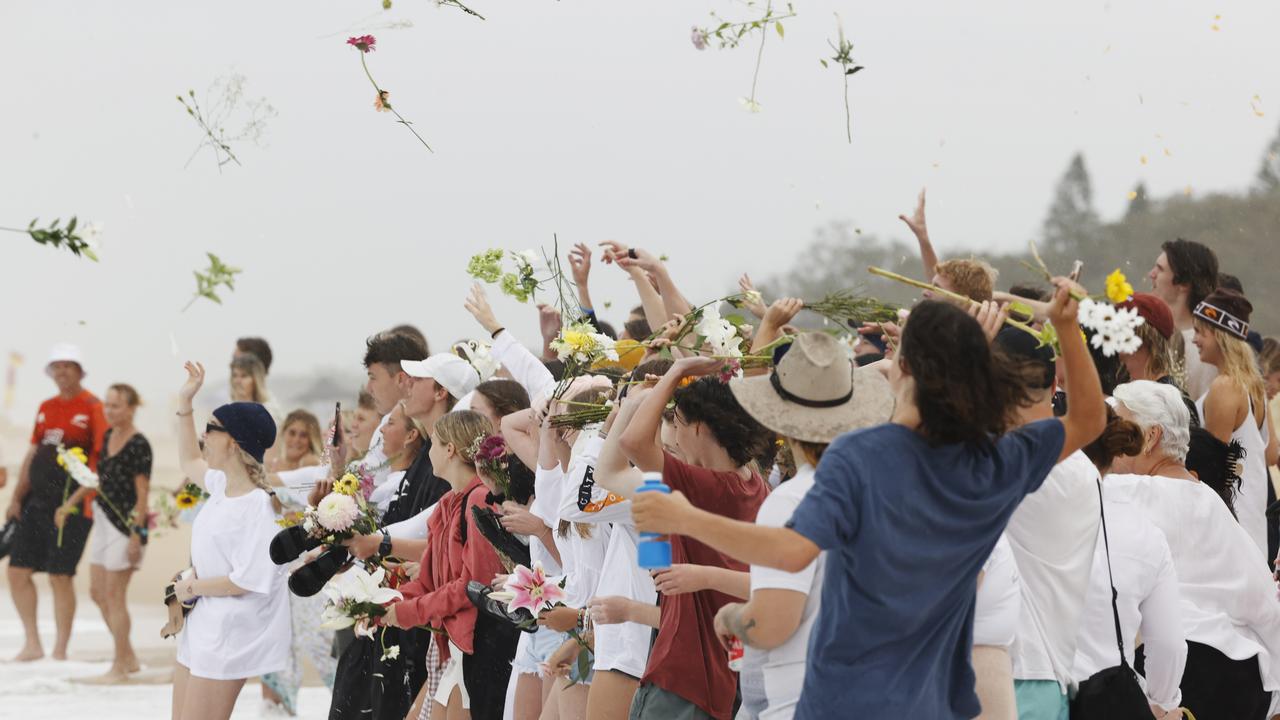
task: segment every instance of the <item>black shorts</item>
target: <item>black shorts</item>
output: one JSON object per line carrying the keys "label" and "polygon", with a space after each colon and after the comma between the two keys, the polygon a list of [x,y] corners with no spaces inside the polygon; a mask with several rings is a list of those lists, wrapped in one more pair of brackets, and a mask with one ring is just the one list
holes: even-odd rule
{"label": "black shorts", "polygon": [[58,543],[59,532],[54,523],[54,507],[27,501],[22,508],[10,554],[10,567],[31,569],[36,572],[46,572],[50,574],[74,576],[86,545],[93,521],[80,514],[68,516],[63,529],[61,547]]}

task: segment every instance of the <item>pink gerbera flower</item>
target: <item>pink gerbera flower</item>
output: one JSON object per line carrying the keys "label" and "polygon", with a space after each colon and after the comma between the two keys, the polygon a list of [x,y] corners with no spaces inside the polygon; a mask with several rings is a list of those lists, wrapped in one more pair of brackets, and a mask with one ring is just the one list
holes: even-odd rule
{"label": "pink gerbera flower", "polygon": [[362,52],[367,53],[375,49],[376,40],[374,36],[370,35],[355,37],[349,37],[347,44],[354,46]]}
{"label": "pink gerbera flower", "polygon": [[562,587],[548,580],[541,563],[535,563],[532,569],[519,565],[514,569],[503,587],[514,595],[507,608],[511,611],[524,607],[536,616],[545,610],[564,600],[566,595]]}

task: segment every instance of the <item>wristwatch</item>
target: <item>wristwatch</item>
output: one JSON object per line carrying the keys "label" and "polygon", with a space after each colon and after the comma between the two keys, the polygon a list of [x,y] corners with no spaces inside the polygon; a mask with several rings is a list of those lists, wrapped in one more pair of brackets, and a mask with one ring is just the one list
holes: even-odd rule
{"label": "wristwatch", "polygon": [[141,544],[145,546],[148,540],[148,529],[144,526],[135,525],[131,528],[133,533],[137,534],[140,538]]}
{"label": "wristwatch", "polygon": [[378,551],[379,556],[384,557],[389,556],[392,550],[392,543],[391,536],[385,530],[382,534],[383,538],[379,546]]}

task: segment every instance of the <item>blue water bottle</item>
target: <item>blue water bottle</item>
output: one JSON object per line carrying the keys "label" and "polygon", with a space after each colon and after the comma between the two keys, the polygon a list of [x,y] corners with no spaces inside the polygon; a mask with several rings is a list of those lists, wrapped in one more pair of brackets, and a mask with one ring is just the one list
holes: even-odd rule
{"label": "blue water bottle", "polygon": [[[662,534],[642,532],[638,544],[638,566],[645,569],[669,569],[671,565],[671,544]],[[643,476],[643,483],[635,492],[659,492],[668,494],[672,491],[663,481],[661,472],[646,472]]]}

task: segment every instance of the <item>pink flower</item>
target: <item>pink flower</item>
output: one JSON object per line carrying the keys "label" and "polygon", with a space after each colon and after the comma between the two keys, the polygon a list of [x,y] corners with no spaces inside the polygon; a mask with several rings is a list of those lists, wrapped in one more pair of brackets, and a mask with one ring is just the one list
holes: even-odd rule
{"label": "pink flower", "polygon": [[374,105],[375,110],[381,112],[389,111],[391,107],[389,101],[389,91],[383,90],[379,90]]}
{"label": "pink flower", "polygon": [[376,38],[370,34],[358,37],[352,37],[348,39],[347,44],[354,46],[362,52],[367,53],[375,49]]}
{"label": "pink flower", "polygon": [[541,563],[535,563],[532,569],[520,565],[516,567],[509,577],[504,587],[514,595],[507,608],[511,611],[524,607],[536,616],[565,599],[566,595],[563,589],[557,584],[549,582]]}
{"label": "pink flower", "polygon": [[721,368],[719,372],[718,378],[721,383],[727,383],[737,376],[742,367],[740,362],[737,358],[732,358],[727,360]]}
{"label": "pink flower", "polygon": [[507,454],[507,447],[503,436],[499,434],[486,436],[481,442],[476,456],[476,460],[484,462],[492,462],[500,459]]}
{"label": "pink flower", "polygon": [[707,47],[707,35],[705,31],[695,26],[692,29],[691,40],[694,46],[698,50],[705,50]]}
{"label": "pink flower", "polygon": [[354,499],[349,496],[334,492],[324,497],[318,504],[315,509],[316,520],[321,526],[330,531],[337,532],[342,532],[350,529],[360,514],[359,508]]}

